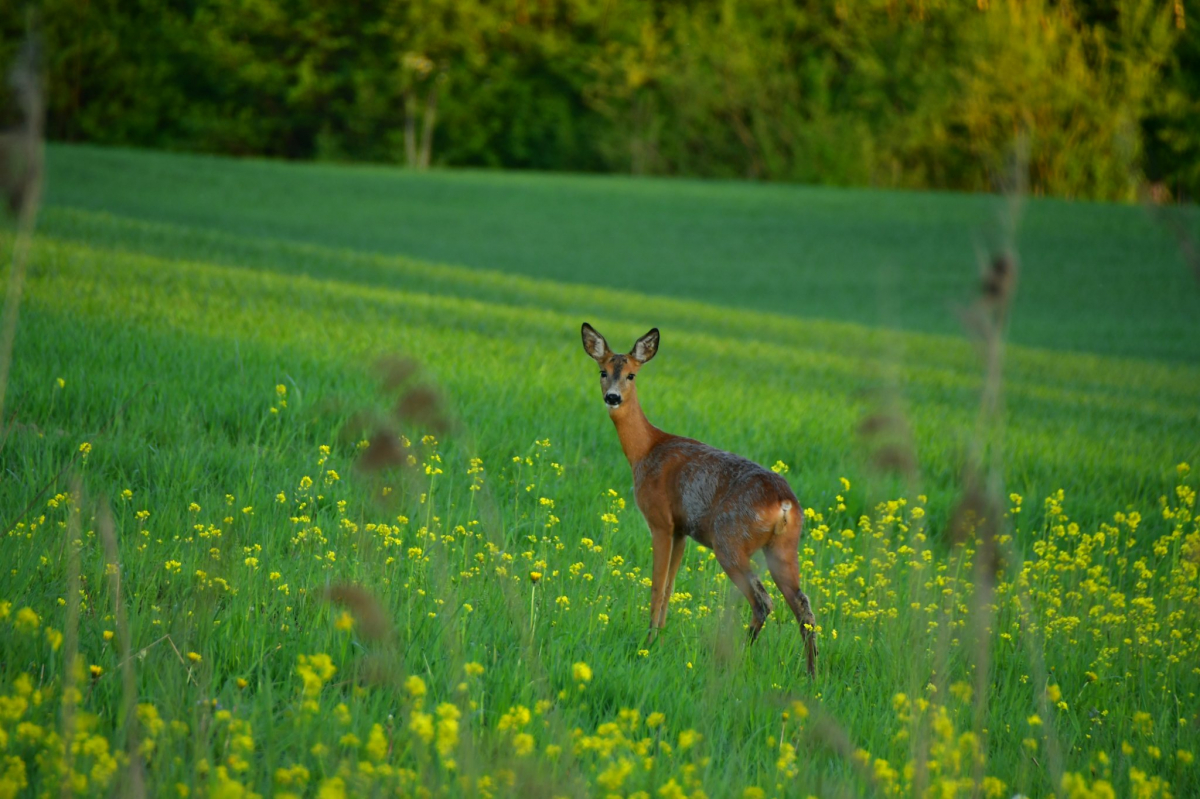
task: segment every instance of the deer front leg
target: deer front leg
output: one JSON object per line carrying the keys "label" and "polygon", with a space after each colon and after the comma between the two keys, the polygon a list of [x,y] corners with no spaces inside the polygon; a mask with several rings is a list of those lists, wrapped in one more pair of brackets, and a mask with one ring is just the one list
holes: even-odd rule
{"label": "deer front leg", "polygon": [[686,536],[681,534],[673,534],[671,541],[671,551],[666,576],[666,581],[664,591],[664,599],[660,607],[659,615],[654,626],[660,629],[664,627],[670,600],[673,594],[676,576],[686,548]]}
{"label": "deer front leg", "polygon": [[665,617],[665,608],[667,597],[668,573],[672,554],[673,538],[672,533],[661,528],[652,528],[653,544],[653,562],[651,596],[650,628],[646,642],[647,647],[654,641]]}

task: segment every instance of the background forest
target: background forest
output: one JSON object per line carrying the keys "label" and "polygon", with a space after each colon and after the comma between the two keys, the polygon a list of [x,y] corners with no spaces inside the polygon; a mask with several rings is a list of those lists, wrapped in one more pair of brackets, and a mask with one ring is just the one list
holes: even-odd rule
{"label": "background forest", "polygon": [[[1028,142],[1031,191],[1067,197],[1131,200],[1148,184],[1158,199],[1193,199],[1200,191],[1200,0],[443,0],[173,0],[41,0],[36,3],[46,44],[50,139],[287,158],[696,176],[890,187],[990,190],[1015,136]],[[0,4],[0,60],[7,63],[26,25],[25,3]]]}

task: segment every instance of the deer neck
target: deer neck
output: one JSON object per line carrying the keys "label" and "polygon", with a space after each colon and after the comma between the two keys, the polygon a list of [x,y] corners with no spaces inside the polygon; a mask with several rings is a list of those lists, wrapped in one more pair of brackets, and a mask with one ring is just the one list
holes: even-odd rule
{"label": "deer neck", "polygon": [[635,394],[617,408],[609,412],[615,425],[624,454],[632,467],[645,458],[657,443],[666,435],[649,422],[642,410]]}

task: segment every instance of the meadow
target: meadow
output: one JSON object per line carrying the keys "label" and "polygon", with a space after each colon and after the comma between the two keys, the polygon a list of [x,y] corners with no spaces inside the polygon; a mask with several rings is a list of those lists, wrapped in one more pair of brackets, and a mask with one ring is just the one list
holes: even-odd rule
{"label": "meadow", "polygon": [[[982,365],[954,316],[978,282],[977,246],[996,233],[990,198],[691,182],[303,166],[61,146],[50,148],[49,193],[24,290],[0,454],[0,796],[59,794],[214,796],[286,795],[651,796],[1186,796],[1198,792],[1200,533],[1195,517],[1200,371],[1194,352],[1197,292],[1170,239],[1138,208],[1028,200],[1017,240],[1023,266],[1005,362],[1003,435],[991,441],[1008,499],[994,593],[980,595],[975,541],[948,535],[979,420]],[[577,331],[585,320],[621,347],[658,325],[662,348],[639,378],[641,403],[658,426],[736,451],[785,473],[807,510],[801,577],[818,619],[821,652],[816,679],[805,676],[800,635],[781,601],[755,647],[743,644],[749,611],[707,550],[689,547],[663,636],[647,649],[649,535],[631,499],[630,477]],[[883,409],[899,418],[916,466],[906,478],[875,471],[863,422]],[[369,469],[382,442],[395,468]]]}

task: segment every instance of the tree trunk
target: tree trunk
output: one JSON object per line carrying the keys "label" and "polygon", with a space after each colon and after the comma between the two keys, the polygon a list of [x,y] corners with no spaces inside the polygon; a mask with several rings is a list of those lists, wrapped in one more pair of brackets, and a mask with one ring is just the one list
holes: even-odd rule
{"label": "tree trunk", "polygon": [[418,156],[416,136],[416,120],[415,116],[416,108],[416,102],[413,94],[410,90],[404,94],[405,117],[404,138],[406,167],[414,168],[418,166]]}
{"label": "tree trunk", "polygon": [[431,159],[432,142],[437,114],[437,78],[433,78],[426,100],[421,141],[421,149],[418,169],[429,169]]}

